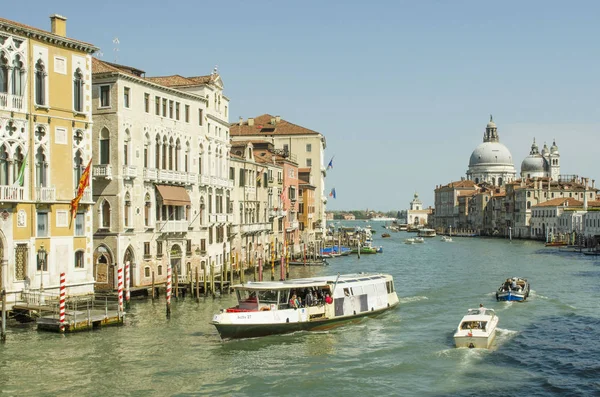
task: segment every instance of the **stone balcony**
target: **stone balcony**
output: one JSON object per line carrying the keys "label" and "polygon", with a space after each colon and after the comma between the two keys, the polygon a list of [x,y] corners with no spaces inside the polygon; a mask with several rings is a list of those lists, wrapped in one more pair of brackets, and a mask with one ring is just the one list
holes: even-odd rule
{"label": "stone balcony", "polygon": [[14,111],[18,111],[23,110],[23,95],[16,95],[5,93],[0,93],[0,109],[5,110]]}
{"label": "stone balcony", "polygon": [[144,181],[152,182],[157,180],[157,169],[151,168],[144,168],[143,173]]}
{"label": "stone balcony", "polygon": [[26,192],[24,187],[16,187],[9,185],[2,185],[0,188],[0,202],[19,202],[27,200]]}
{"label": "stone balcony", "polygon": [[36,201],[39,202],[52,202],[56,201],[56,189],[53,187],[36,187],[35,192],[36,190]]}
{"label": "stone balcony", "polygon": [[269,217],[273,218],[276,217],[283,217],[287,215],[287,211],[286,210],[278,209],[270,209],[269,212]]}
{"label": "stone balcony", "polygon": [[110,180],[113,176],[112,171],[112,166],[109,164],[97,164],[99,165],[94,165],[92,171],[92,176],[95,178],[102,178]]}
{"label": "stone balcony", "polygon": [[136,166],[128,165],[124,165],[122,169],[122,175],[124,179],[132,179],[137,177],[137,168]]}
{"label": "stone balcony", "polygon": [[227,223],[229,219],[228,216],[228,214],[210,214],[209,217],[209,223]]}
{"label": "stone balcony", "polygon": [[168,221],[157,221],[155,229],[157,232],[166,233],[186,233],[188,230],[189,222],[186,220],[170,220]]}
{"label": "stone balcony", "polygon": [[254,233],[264,231],[270,231],[271,229],[271,224],[269,223],[255,223],[253,224],[245,224],[239,225],[239,230],[241,234]]}

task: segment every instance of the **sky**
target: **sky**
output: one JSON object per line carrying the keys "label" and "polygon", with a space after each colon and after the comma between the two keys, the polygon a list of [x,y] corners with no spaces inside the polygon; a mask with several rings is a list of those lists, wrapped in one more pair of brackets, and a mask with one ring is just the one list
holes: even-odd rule
{"label": "sky", "polygon": [[216,65],[223,80],[225,94],[230,100],[230,123],[267,113],[324,134],[327,143],[324,165],[334,156],[334,168],[327,173],[325,194],[335,187],[336,199],[328,199],[328,210],[372,209],[382,211],[407,209],[416,191],[425,206],[434,206],[434,188],[465,177],[471,152],[480,144],[491,113],[497,126],[500,140],[510,150],[518,173],[523,159],[528,155],[534,136],[540,148],[556,140],[561,156],[561,174],[575,174],[598,180],[597,156],[600,140],[600,109],[598,105],[600,74],[598,45],[600,2],[588,1],[394,1],[203,1],[192,0],[135,2],[106,0],[92,6],[83,1],[29,1],[27,7],[5,7],[2,17],[43,29],[50,29],[49,15],[57,13],[67,17],[67,36],[101,47],[100,59],[136,67],[150,76],[178,74],[186,76],[210,74]]}

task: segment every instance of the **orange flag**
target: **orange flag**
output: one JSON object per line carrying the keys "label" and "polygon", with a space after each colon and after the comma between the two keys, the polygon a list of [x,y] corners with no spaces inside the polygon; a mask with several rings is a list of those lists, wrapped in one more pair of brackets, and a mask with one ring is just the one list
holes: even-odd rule
{"label": "orange flag", "polygon": [[86,188],[89,184],[89,177],[92,160],[90,160],[83,172],[78,183],[78,187],[77,194],[75,198],[71,200],[71,211],[72,217],[76,215],[79,203],[83,195]]}

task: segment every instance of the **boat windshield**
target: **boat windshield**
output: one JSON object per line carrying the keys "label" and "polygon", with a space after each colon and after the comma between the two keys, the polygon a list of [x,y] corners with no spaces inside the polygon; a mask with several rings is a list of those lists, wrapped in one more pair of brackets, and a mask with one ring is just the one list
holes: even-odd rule
{"label": "boat windshield", "polygon": [[471,329],[476,329],[485,330],[487,323],[487,321],[465,321],[460,325],[460,329],[464,330]]}
{"label": "boat windshield", "polygon": [[257,291],[253,290],[236,290],[239,306],[240,309],[251,310],[257,310],[258,306]]}

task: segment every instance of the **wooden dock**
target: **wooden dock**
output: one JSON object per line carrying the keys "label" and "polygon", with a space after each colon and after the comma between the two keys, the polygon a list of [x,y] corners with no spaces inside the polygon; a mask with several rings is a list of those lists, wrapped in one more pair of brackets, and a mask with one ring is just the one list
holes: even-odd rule
{"label": "wooden dock", "polygon": [[72,332],[84,331],[101,328],[102,326],[119,325],[123,325],[124,314],[117,311],[108,311],[95,309],[86,311],[67,311],[65,317],[64,328],[61,332],[61,326],[58,315],[42,316],[37,321],[37,329],[41,331],[73,333]]}

